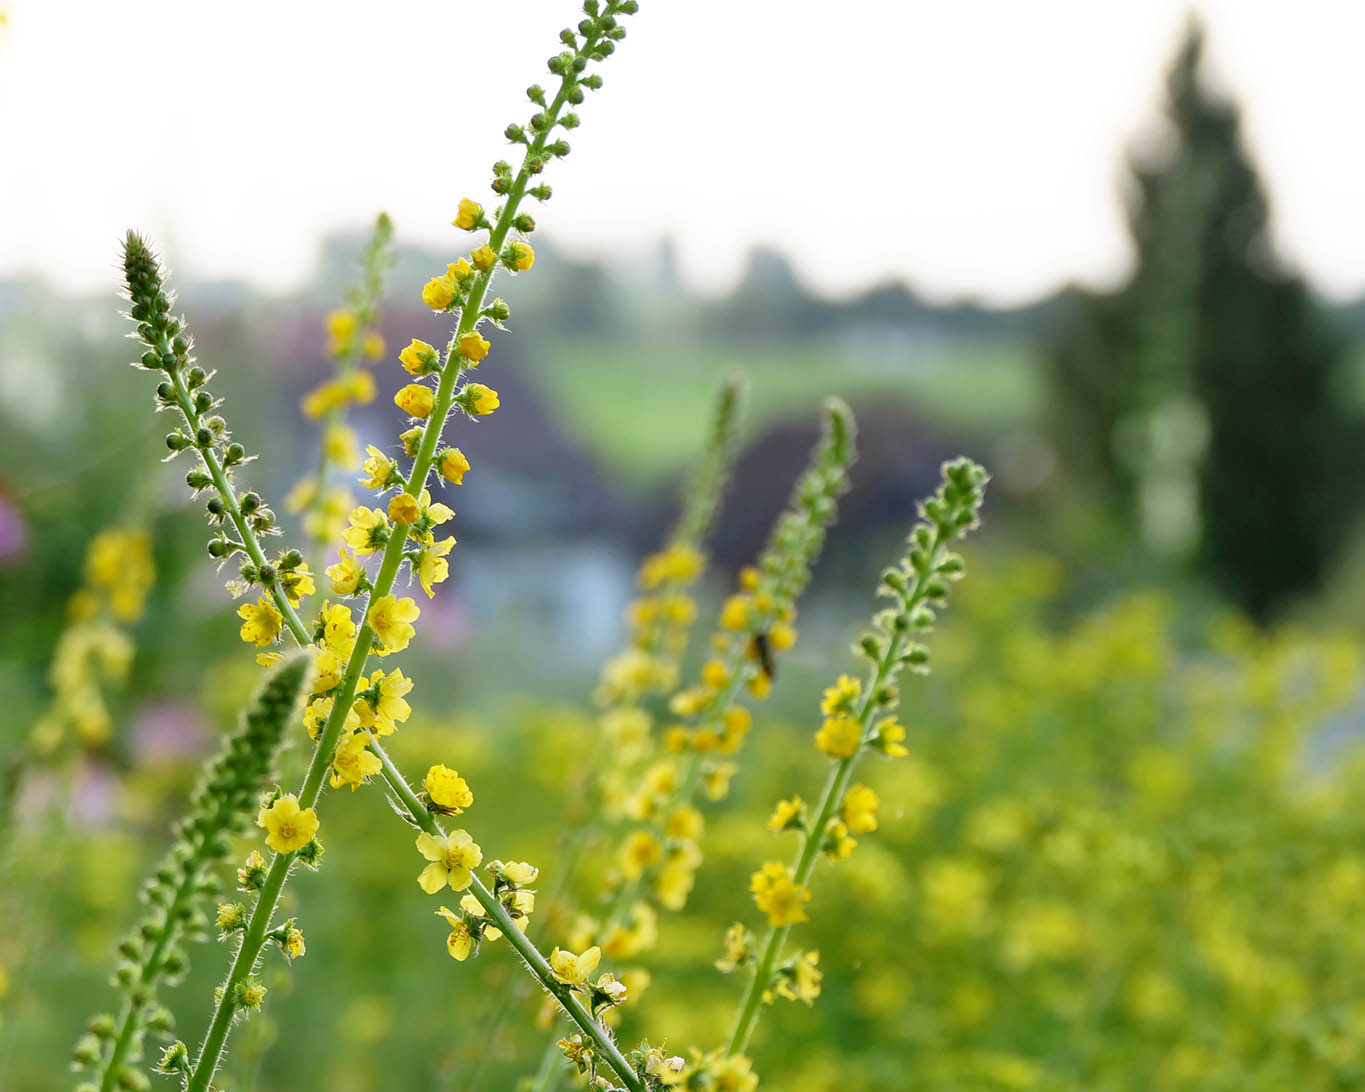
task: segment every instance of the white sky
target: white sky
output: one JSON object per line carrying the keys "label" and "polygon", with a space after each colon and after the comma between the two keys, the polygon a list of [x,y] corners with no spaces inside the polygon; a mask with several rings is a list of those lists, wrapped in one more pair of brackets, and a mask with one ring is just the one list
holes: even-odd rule
{"label": "white sky", "polygon": [[[577,253],[628,258],[673,235],[688,282],[717,292],[732,284],[753,244],[777,246],[815,289],[835,295],[896,275],[937,299],[968,295],[1002,303],[1029,300],[1071,278],[1108,282],[1123,272],[1129,253],[1117,194],[1121,154],[1150,117],[1187,8],[1177,0],[645,0],[618,52],[600,70],[607,86],[584,105],[572,155],[547,174],[557,196],[537,216],[551,239]],[[529,114],[522,90],[533,80],[551,85],[544,63],[576,9],[570,0],[233,0],[0,0],[10,23],[0,34],[0,276],[33,269],[77,292],[108,290],[119,236],[127,225],[149,231],[182,275],[250,279],[271,288],[294,288],[310,275],[324,233],[361,226],[386,207],[405,241],[461,246],[449,223],[460,195],[488,199],[489,164],[504,153],[503,127]],[[1278,246],[1324,293],[1343,298],[1365,291],[1365,147],[1358,120],[1365,93],[1365,5],[1351,0],[1202,0],[1214,73],[1242,99],[1246,134],[1273,197]]]}

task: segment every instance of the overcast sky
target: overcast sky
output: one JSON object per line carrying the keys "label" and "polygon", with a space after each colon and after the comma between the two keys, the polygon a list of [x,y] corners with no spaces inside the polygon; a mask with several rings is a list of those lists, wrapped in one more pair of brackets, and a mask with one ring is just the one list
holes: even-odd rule
{"label": "overcast sky", "polygon": [[[1112,282],[1130,259],[1117,192],[1122,153],[1151,116],[1188,7],[1177,0],[842,0],[643,0],[622,48],[600,70],[607,86],[584,105],[571,156],[548,175],[557,195],[537,216],[551,239],[582,255],[629,257],[672,235],[688,282],[719,292],[733,283],[755,243],[782,249],[816,290],[838,295],[896,275],[939,300],[967,295],[1005,304],[1033,298],[1070,279]],[[462,194],[486,199],[490,162],[504,154],[503,127],[528,115],[524,86],[551,80],[543,65],[576,9],[564,0],[233,0],[0,0],[9,17],[0,50],[0,277],[32,269],[77,291],[104,291],[112,281],[118,235],[131,224],[151,233],[180,273],[293,288],[308,277],[327,231],[360,227],[385,207],[405,241],[459,247],[450,219]],[[1205,0],[1195,6],[1207,25],[1213,72],[1245,105],[1245,133],[1271,191],[1279,250],[1335,298],[1365,292],[1365,147],[1358,120],[1365,93],[1365,5],[1351,0]]]}

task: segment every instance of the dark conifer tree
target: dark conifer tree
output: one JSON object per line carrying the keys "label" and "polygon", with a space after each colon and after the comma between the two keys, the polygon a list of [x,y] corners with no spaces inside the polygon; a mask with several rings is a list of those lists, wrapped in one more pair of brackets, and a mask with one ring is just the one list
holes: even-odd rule
{"label": "dark conifer tree", "polygon": [[[1267,200],[1240,138],[1238,109],[1210,93],[1199,79],[1203,40],[1199,27],[1191,25],[1167,79],[1167,139],[1157,154],[1133,160],[1128,214],[1137,260],[1131,280],[1113,295],[1076,293],[1050,353],[1057,395],[1059,441],[1076,471],[1095,480],[1128,518],[1139,519],[1146,490],[1163,472],[1161,460],[1185,458],[1197,504],[1198,560],[1230,598],[1263,620],[1290,597],[1316,588],[1356,514],[1362,483],[1362,431],[1338,405],[1336,373],[1342,362],[1342,343],[1301,279],[1284,270],[1269,245]],[[1182,406],[1195,410],[1192,417],[1168,412]],[[1168,426],[1172,420],[1185,422],[1184,435]]]}

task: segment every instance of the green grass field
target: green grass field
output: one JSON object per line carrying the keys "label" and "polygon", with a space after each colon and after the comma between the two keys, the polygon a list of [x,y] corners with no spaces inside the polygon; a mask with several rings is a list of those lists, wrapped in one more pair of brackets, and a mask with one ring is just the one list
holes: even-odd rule
{"label": "green grass field", "polygon": [[1043,368],[1029,345],[1015,341],[934,340],[917,346],[882,341],[796,344],[785,346],[708,342],[691,344],[636,344],[583,340],[547,345],[540,350],[532,378],[563,411],[564,426],[629,482],[646,483],[686,462],[697,448],[716,381],[729,372],[749,377],[748,432],[751,436],[773,422],[812,412],[824,395],[838,394],[856,405],[873,400],[899,405],[948,429],[988,428],[1036,421],[1045,402]]}

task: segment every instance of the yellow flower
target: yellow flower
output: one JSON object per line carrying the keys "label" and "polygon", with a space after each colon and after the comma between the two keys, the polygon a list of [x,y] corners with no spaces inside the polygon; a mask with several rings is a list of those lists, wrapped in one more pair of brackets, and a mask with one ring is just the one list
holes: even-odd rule
{"label": "yellow flower", "polygon": [[220,933],[228,933],[242,925],[245,914],[245,909],[242,903],[222,903],[217,906],[215,924]]}
{"label": "yellow flower", "polygon": [[774,928],[807,921],[802,904],[810,899],[810,891],[803,886],[796,884],[789,869],[780,862],[770,861],[752,875],[750,887],[759,910],[767,914],[770,925]]}
{"label": "yellow flower", "polygon": [[369,372],[363,369],[356,369],[340,388],[342,393],[342,398],[360,404],[367,404],[375,398],[375,383]]}
{"label": "yellow flower", "polygon": [[531,245],[524,241],[516,241],[508,245],[511,259],[511,263],[518,271],[527,271],[533,267],[535,259],[535,252]]}
{"label": "yellow flower", "polygon": [[457,215],[451,225],[464,230],[473,230],[483,214],[483,208],[479,203],[467,198],[462,198],[459,203]]}
{"label": "yellow flower", "polygon": [[356,632],[356,626],[349,607],[343,604],[324,603],[321,613],[322,630],[321,645],[328,650],[343,656],[348,656],[353,648]]}
{"label": "yellow flower", "polygon": [[779,801],[767,822],[767,826],[770,831],[778,833],[793,829],[801,829],[804,825],[802,814],[804,803],[802,797],[798,795],[793,798]]}
{"label": "yellow flower", "polygon": [[825,689],[820,711],[826,716],[832,716],[839,713],[851,711],[861,692],[861,681],[845,674],[841,674],[833,687]]}
{"label": "yellow flower", "polygon": [[720,624],[723,628],[731,630],[741,630],[747,627],[753,603],[747,595],[736,594],[727,599],[722,609],[720,617]]}
{"label": "yellow flower", "polygon": [[412,622],[420,616],[420,610],[414,601],[407,597],[400,598],[390,594],[373,600],[367,617],[368,623],[383,646],[382,655],[403,650],[408,646],[415,632]]}
{"label": "yellow flower", "polygon": [[429,598],[434,597],[434,585],[445,581],[449,574],[448,562],[444,559],[457,542],[452,536],[434,543],[424,549],[417,564],[414,568],[419,581]]}
{"label": "yellow flower", "polygon": [[[657,913],[649,903],[642,901],[636,903],[632,908],[626,922],[614,926],[602,942],[603,951],[611,958],[616,959],[629,958],[654,946],[658,939]],[[586,944],[587,938],[574,937]]]}
{"label": "yellow flower", "polygon": [[283,504],[286,511],[292,513],[299,513],[311,506],[318,494],[318,484],[316,479],[312,477],[303,477],[290,490],[284,499]]}
{"label": "yellow flower", "polygon": [[[304,714],[304,724],[311,738],[316,740],[331,714],[334,706],[334,696],[315,699],[309,704]],[[359,716],[354,706],[347,711],[342,727],[345,732],[354,732],[361,727]]]}
{"label": "yellow flower", "polygon": [[650,831],[639,830],[630,834],[624,841],[618,853],[618,863],[623,874],[629,879],[637,878],[647,869],[660,861],[662,857],[662,847]]}
{"label": "yellow flower", "polygon": [[429,490],[423,489],[418,497],[422,519],[426,520],[433,526],[438,526],[452,519],[455,514],[454,510],[440,502],[432,502]]}
{"label": "yellow flower", "polygon": [[737,766],[730,762],[721,762],[707,770],[703,778],[703,788],[709,800],[718,801],[725,798],[728,793],[730,780],[737,770]]}
{"label": "yellow flower", "polygon": [[364,566],[354,559],[348,549],[344,548],[339,550],[339,561],[328,567],[325,571],[334,593],[347,596],[355,594],[361,580],[367,575]]}
{"label": "yellow flower", "polygon": [[406,492],[401,492],[391,499],[388,508],[388,517],[393,523],[407,526],[416,522],[421,516],[421,508],[417,498]]}
{"label": "yellow flower", "polygon": [[535,882],[539,875],[539,868],[527,862],[519,862],[515,861],[503,862],[494,862],[508,880],[514,884],[523,885]]}
{"label": "yellow flower", "polygon": [[464,388],[463,393],[467,408],[472,415],[481,416],[490,414],[499,407],[500,403],[497,392],[482,384],[469,384]]}
{"label": "yellow flower", "polygon": [[778,995],[792,1001],[801,1001],[810,1006],[819,995],[821,990],[822,972],[818,969],[819,951],[809,951],[801,954],[792,967],[781,972],[775,988]]}
{"label": "yellow flower", "polygon": [[311,419],[319,419],[331,410],[345,404],[347,399],[346,392],[336,380],[328,380],[306,394],[301,400],[300,407],[305,416]]}
{"label": "yellow flower", "polygon": [[434,403],[434,394],[430,388],[420,384],[408,384],[401,388],[394,396],[394,404],[410,416],[417,418],[425,418],[431,413]]}
{"label": "yellow flower", "polygon": [[749,961],[753,955],[754,936],[742,923],[736,922],[727,928],[723,943],[723,957],[715,962],[715,967],[723,973],[731,973]]}
{"label": "yellow flower", "polygon": [[594,945],[579,955],[554,947],[549,960],[555,978],[566,985],[575,986],[585,983],[600,962],[601,949]]}
{"label": "yellow flower", "polygon": [[832,819],[827,826],[824,839],[821,846],[823,852],[832,860],[841,860],[847,858],[853,851],[857,844],[856,839],[852,838],[846,824],[838,819]]}
{"label": "yellow flower", "polygon": [[266,844],[276,853],[291,853],[308,844],[315,836],[319,828],[319,822],[314,808],[300,809],[296,798],[293,794],[280,796],[270,807],[262,809],[258,817],[258,825],[267,830]]}
{"label": "yellow flower", "polygon": [[470,259],[475,267],[482,271],[491,267],[496,261],[496,254],[488,245],[481,245],[471,252]]}
{"label": "yellow flower", "polygon": [[353,312],[343,309],[332,311],[327,317],[325,323],[329,338],[329,353],[334,356],[342,354],[348,347],[357,329],[357,318]]}
{"label": "yellow flower", "polygon": [[790,650],[795,644],[797,640],[797,632],[795,628],[784,623],[777,623],[771,629],[768,634],[769,643],[773,650],[781,652]]}
{"label": "yellow flower", "polygon": [[343,469],[351,469],[360,462],[357,450],[357,434],[351,429],[341,424],[332,424],[325,430],[322,442],[322,449],[327,459]]}
{"label": "yellow flower", "polygon": [[314,579],[307,562],[303,562],[296,569],[281,574],[281,582],[291,606],[297,608],[302,597],[314,594],[316,590]]}
{"label": "yellow flower", "polygon": [[447,885],[454,891],[466,890],[472,882],[472,870],[480,864],[482,859],[481,849],[464,829],[459,829],[446,836],[437,836],[425,832],[418,836],[416,845],[423,857],[431,863],[419,875],[418,882],[424,892],[434,895]]}
{"label": "yellow flower", "polygon": [[365,334],[362,340],[362,353],[367,359],[375,361],[382,359],[386,352],[386,343],[381,334],[371,331]]}
{"label": "yellow flower", "polygon": [[444,478],[453,484],[460,485],[464,475],[470,468],[470,464],[461,450],[457,448],[449,448],[440,453],[437,459],[437,470]]}
{"label": "yellow flower", "polygon": [[414,426],[401,433],[399,438],[403,446],[405,454],[410,458],[416,458],[425,432],[423,426]]}
{"label": "yellow flower", "polygon": [[690,805],[683,805],[668,820],[665,831],[669,838],[684,839],[696,842],[700,841],[704,832],[704,818],[698,809]]}
{"label": "yellow flower", "polygon": [[595,1052],[592,1040],[585,1040],[581,1034],[576,1033],[558,1040],[555,1045],[563,1052],[565,1060],[576,1067],[579,1073],[586,1073],[593,1062]]}
{"label": "yellow flower", "polygon": [[466,808],[472,806],[474,797],[465,780],[456,771],[441,764],[430,766],[423,783],[423,787],[432,803],[444,814],[459,814]]}
{"label": "yellow flower", "polygon": [[349,785],[353,791],[368,779],[382,771],[382,761],[367,748],[368,734],[364,732],[355,732],[345,737],[339,744],[333,758],[330,784],[335,789],[344,784]]}
{"label": "yellow flower", "polygon": [[383,511],[362,506],[358,506],[349,513],[349,527],[344,531],[343,536],[347,544],[359,555],[368,555],[376,552],[387,543],[389,526],[387,519]]}
{"label": "yellow flower", "polygon": [[420,376],[435,370],[439,360],[439,355],[433,346],[419,339],[413,338],[408,346],[400,351],[399,360],[404,369],[414,376]]}
{"label": "yellow flower", "polygon": [[366,449],[367,457],[362,465],[363,476],[359,481],[365,488],[377,491],[387,488],[396,470],[396,462],[373,445],[368,445]]}
{"label": "yellow flower", "polygon": [[280,634],[283,621],[281,613],[267,597],[261,595],[255,604],[243,604],[238,610],[238,615],[244,620],[240,630],[240,636],[244,642],[261,647],[273,642]]}
{"label": "yellow flower", "polygon": [[705,706],[712,696],[708,691],[698,688],[693,688],[676,693],[669,701],[669,709],[674,715],[684,717],[693,716]]}
{"label": "yellow flower", "polygon": [[264,857],[256,850],[252,850],[245,859],[242,867],[237,870],[238,887],[245,890],[255,890],[259,888],[264,879],[266,864]]}
{"label": "yellow flower", "polygon": [[745,707],[733,707],[725,712],[722,719],[723,733],[715,749],[724,754],[736,754],[742,746],[744,738],[750,730],[752,722],[751,714]]}
{"label": "yellow flower", "polygon": [[462,962],[467,959],[472,948],[473,938],[472,929],[465,919],[443,905],[435,913],[447,921],[452,930],[447,941],[448,952],[455,959]]}
{"label": "yellow flower", "polygon": [[655,880],[654,890],[660,904],[669,910],[680,911],[684,906],[694,883],[695,872],[702,862],[702,853],[694,842],[683,841],[676,844],[670,851]]}
{"label": "yellow flower", "polygon": [[762,670],[750,676],[747,681],[746,686],[751,695],[758,700],[765,700],[771,692],[772,686],[772,677]]}
{"label": "yellow flower", "polygon": [[287,930],[282,945],[283,952],[291,961],[301,957],[306,953],[306,945],[304,935],[301,930],[291,925]]}
{"label": "yellow flower", "polygon": [[422,289],[421,297],[424,304],[435,311],[443,311],[449,308],[455,301],[457,294],[457,285],[453,277],[447,274],[429,280]]}
{"label": "yellow flower", "polygon": [[729,672],[724,663],[719,660],[713,659],[706,662],[703,666],[700,677],[703,685],[713,690],[719,691],[724,688],[729,681]]}
{"label": "yellow flower", "polygon": [[894,716],[881,721],[876,726],[871,745],[885,755],[894,758],[907,756],[910,752],[903,744],[907,731]]}
{"label": "yellow flower", "polygon": [[454,279],[458,283],[462,282],[472,274],[472,268],[469,261],[462,257],[455,262],[447,265],[447,276]]}
{"label": "yellow flower", "polygon": [[685,584],[692,582],[700,574],[705,562],[703,555],[689,545],[673,545],[663,551],[647,557],[640,567],[639,582],[645,590],[654,590],[666,582]]}
{"label": "yellow flower", "polygon": [[877,812],[879,801],[877,793],[870,787],[860,782],[850,787],[845,795],[842,806],[842,816],[850,831],[856,834],[868,833],[877,830]]}
{"label": "yellow flower", "polygon": [[404,697],[413,689],[413,682],[403,674],[400,669],[395,669],[387,675],[381,669],[374,672],[365,684],[366,688],[374,692],[373,705],[368,698],[357,702],[357,708],[362,726],[380,736],[385,736],[394,733],[397,724],[405,723],[412,709]]}
{"label": "yellow flower", "polygon": [[484,338],[476,331],[472,330],[461,335],[458,340],[458,350],[461,356],[470,362],[471,367],[475,366],[486,357],[491,346],[489,341]]}
{"label": "yellow flower", "polygon": [[827,718],[816,734],[815,743],[820,750],[833,757],[846,758],[855,753],[861,740],[861,728],[857,721],[849,716],[841,714]]}

